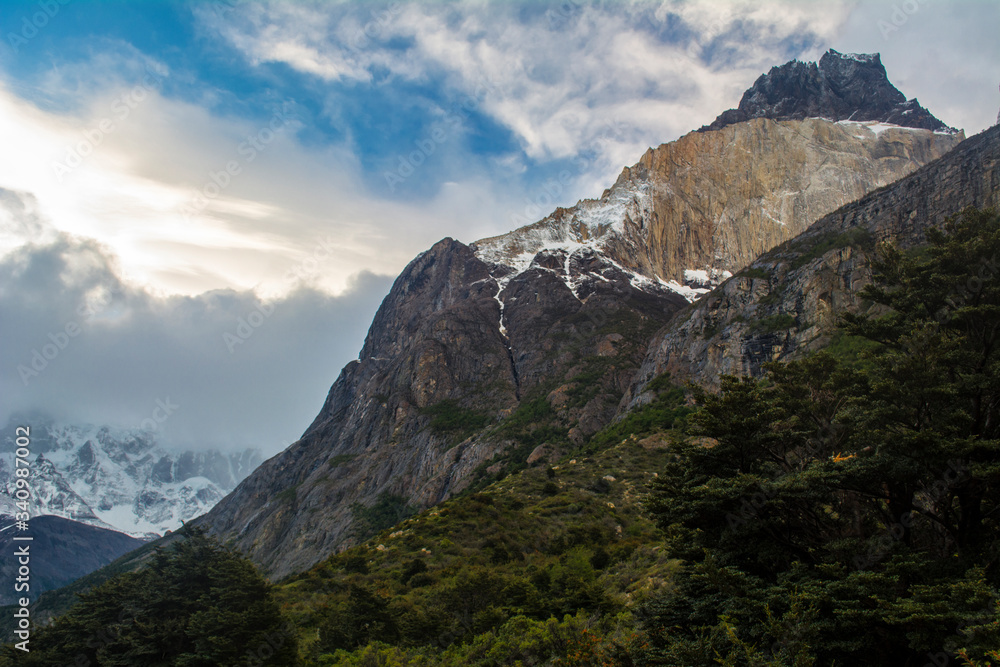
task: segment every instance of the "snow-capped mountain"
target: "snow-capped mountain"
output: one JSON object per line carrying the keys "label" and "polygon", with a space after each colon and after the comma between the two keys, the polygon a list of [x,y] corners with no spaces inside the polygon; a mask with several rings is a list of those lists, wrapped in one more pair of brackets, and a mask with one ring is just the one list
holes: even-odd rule
{"label": "snow-capped mountain", "polygon": [[[53,515],[103,528],[109,528],[138,537],[153,537],[178,528],[182,523],[208,511],[260,463],[259,452],[250,449],[230,454],[213,451],[171,452],[158,445],[153,434],[143,431],[90,426],[40,425],[36,422],[32,447],[30,512],[32,516]],[[0,510],[10,505],[15,489],[13,446],[6,441],[0,456]]]}
{"label": "snow-capped mountain", "polygon": [[[761,254],[799,235],[818,219],[937,160],[965,139],[893,89],[877,56],[849,56],[830,51],[819,64],[804,68],[792,63],[764,76],[737,119],[648,150],[598,198],[586,199],[509,232],[467,245],[447,237],[416,257],[400,274],[375,316],[359,358],[343,368],[315,421],[298,441],[260,467],[198,522],[233,544],[275,578],[300,571],[356,540],[353,508],[396,496],[419,508],[439,503],[489,475],[503,476],[535,453],[507,431],[533,425],[538,448],[580,446],[616,417],[622,394],[641,364],[651,337],[727,276],[740,273]],[[804,70],[817,85],[797,86]],[[461,429],[434,428],[444,421],[463,425]]]}
{"label": "snow-capped mountain", "polygon": [[735,109],[724,112],[713,124],[646,152],[637,164],[625,168],[614,184],[597,199],[585,199],[568,208],[558,208],[542,220],[472,244],[478,258],[488,264],[502,291],[515,276],[546,265],[545,256],[561,256],[564,265],[552,269],[577,294],[581,283],[600,279],[600,271],[572,272],[575,257],[590,258],[579,264],[593,268],[596,257],[607,269],[627,273],[633,286],[647,291],[672,290],[692,302],[736,273],[765,251],[802,233],[813,221],[868,192],[895,181],[945,153],[963,140],[965,134],[942,123],[914,100],[907,100],[889,81],[878,54],[842,54],[831,50],[817,63],[791,62],[761,76]]}

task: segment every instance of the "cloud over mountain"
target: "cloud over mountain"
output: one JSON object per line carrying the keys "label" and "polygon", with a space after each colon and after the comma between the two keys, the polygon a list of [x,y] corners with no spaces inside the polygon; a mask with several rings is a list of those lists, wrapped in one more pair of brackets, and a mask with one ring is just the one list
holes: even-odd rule
{"label": "cloud over mountain", "polygon": [[[194,296],[157,296],[123,281],[115,257],[96,241],[53,232],[51,241],[26,246],[0,259],[0,389],[6,399],[0,422],[5,422],[12,412],[41,410],[63,420],[84,423],[112,423],[135,428],[154,426],[164,444],[188,447],[260,447],[270,454],[297,438],[320,405],[330,380],[344,363],[356,356],[370,319],[389,286],[388,277],[359,272],[344,292],[336,297],[301,282],[282,297],[262,302],[253,291],[217,290]],[[321,248],[311,260],[303,262],[298,271],[307,278],[325,259]],[[26,214],[12,215],[8,205],[6,213],[24,226],[41,225]],[[8,192],[3,196],[6,202],[22,200]],[[162,405],[172,406],[166,416]]]}

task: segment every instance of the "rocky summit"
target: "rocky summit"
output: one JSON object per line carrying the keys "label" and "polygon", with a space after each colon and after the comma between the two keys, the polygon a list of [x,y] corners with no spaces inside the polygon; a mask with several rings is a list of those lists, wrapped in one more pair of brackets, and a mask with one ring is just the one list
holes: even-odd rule
{"label": "rocky summit", "polygon": [[582,444],[643,393],[635,378],[663,365],[649,359],[649,340],[717,295],[704,296],[723,281],[732,286],[760,255],[797,237],[818,219],[937,160],[964,140],[890,86],[878,56],[850,56],[829,52],[819,64],[789,63],[762,77],[734,109],[708,127],[648,151],[599,198],[583,201],[509,233],[467,244],[446,238],[413,260],[399,276],[374,319],[358,360],[345,366],[316,419],[297,442],[262,465],[199,521],[242,551],[274,578],[301,570],[420,509]]}
{"label": "rocky summit", "polygon": [[916,99],[907,100],[903,94],[891,84],[878,54],[843,54],[831,49],[817,63],[789,62],[758,78],[752,87],[745,92],[737,108],[728,110],[699,131],[715,130],[756,118],[769,118],[775,120],[801,120],[807,118],[823,118],[834,121],[876,122],[948,133],[957,133],[918,104]]}
{"label": "rocky summit", "polygon": [[476,243],[477,253],[484,261],[519,271],[530,265],[538,251],[559,250],[571,255],[585,249],[594,250],[623,269],[670,288],[693,300],[770,248],[803,232],[814,220],[867,193],[895,181],[947,152],[964,139],[964,135],[884,125],[877,122],[833,121],[816,118],[796,121],[759,118],[711,132],[695,132],[646,152],[637,164],[624,169],[614,185],[600,199],[582,201],[573,207],[559,209],[537,223]]}

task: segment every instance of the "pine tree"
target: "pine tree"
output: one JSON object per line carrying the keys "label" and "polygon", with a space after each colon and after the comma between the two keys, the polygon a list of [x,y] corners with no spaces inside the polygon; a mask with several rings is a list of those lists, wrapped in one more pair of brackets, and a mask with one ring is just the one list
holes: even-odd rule
{"label": "pine tree", "polygon": [[672,552],[685,561],[686,572],[675,591],[647,607],[646,626],[652,640],[651,660],[695,664],[823,664],[922,665],[941,656],[952,659],[962,647],[976,661],[998,647],[997,588],[1000,583],[1000,262],[1000,218],[993,212],[969,211],[950,220],[943,231],[929,231],[927,246],[906,253],[885,244],[874,262],[873,283],[862,292],[872,308],[846,319],[844,332],[866,343],[860,362],[852,363],[825,353],[801,361],[770,366],[766,379],[724,377],[719,394],[697,393],[702,410],[690,419],[692,438],[676,443],[677,460],[661,473],[648,506],[672,540]]}
{"label": "pine tree", "polygon": [[0,665],[87,665],[105,667],[209,667],[245,665],[270,665],[284,667],[298,664],[296,634],[285,622],[271,594],[270,586],[247,559],[221,546],[202,530],[185,526],[181,537],[166,548],[158,548],[144,569],[116,576],[82,596],[68,613],[37,633],[32,645],[37,648],[27,655],[6,646]]}

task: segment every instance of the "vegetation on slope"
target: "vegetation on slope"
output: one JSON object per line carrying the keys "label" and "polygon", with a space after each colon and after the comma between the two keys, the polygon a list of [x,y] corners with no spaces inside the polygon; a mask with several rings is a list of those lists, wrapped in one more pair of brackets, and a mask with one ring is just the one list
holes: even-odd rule
{"label": "vegetation on slope", "polygon": [[[641,500],[649,482],[669,458],[664,430],[673,424],[662,421],[657,427],[661,436],[641,440],[633,436],[586,457],[568,458],[555,466],[539,465],[521,471],[478,492],[448,501],[381,534],[377,539],[334,556],[307,572],[281,583],[275,592],[291,619],[301,629],[304,659],[311,665],[392,664],[458,665],[541,664],[559,657],[566,664],[587,664],[598,656],[622,656],[634,652],[638,636],[633,610],[658,591],[670,586],[675,563],[662,552],[654,524],[642,511]],[[669,391],[676,408],[684,401],[683,391]],[[571,654],[584,662],[565,662]]]}
{"label": "vegetation on slope", "polygon": [[970,212],[948,225],[948,234],[930,233],[931,247],[907,255],[884,246],[876,263],[875,283],[863,295],[886,310],[880,317],[852,316],[846,322],[847,333],[870,342],[857,359],[843,361],[826,352],[796,363],[774,365],[765,379],[725,377],[719,395],[700,394],[701,411],[692,417],[692,433],[713,439],[712,447],[678,440],[675,459],[662,471],[649,506],[668,537],[669,552],[684,562],[674,590],[648,606],[644,624],[650,646],[645,658],[650,664],[813,665],[847,664],[900,665],[946,664],[957,657],[967,664],[1000,664],[1000,596],[1000,349],[999,221],[995,214]]}
{"label": "vegetation on slope", "polygon": [[[930,246],[912,254],[881,247],[873,285],[864,292],[880,315],[849,317],[830,350],[798,362],[772,365],[764,379],[724,377],[719,393],[691,390],[699,409],[693,412],[687,394],[662,378],[652,385],[656,398],[551,466],[520,462],[515,473],[384,530],[371,541],[341,553],[269,589],[245,562],[216,546],[203,547],[222,565],[207,568],[201,559],[159,553],[152,568],[114,578],[90,594],[69,614],[37,637],[66,664],[81,634],[139,608],[157,622],[124,624],[129,642],[104,645],[147,651],[139,663],[110,652],[90,664],[246,664],[229,651],[236,644],[250,646],[269,628],[295,627],[282,649],[300,651],[273,664],[322,666],[417,665],[885,665],[1000,666],[1000,329],[1000,217],[971,211],[930,236]],[[526,438],[550,415],[530,400],[524,422]],[[387,498],[371,529],[399,510],[399,499]],[[181,594],[177,581],[194,576],[206,594]],[[149,645],[186,653],[149,662]],[[14,661],[9,650],[2,664],[62,664]],[[220,651],[212,663],[198,661],[210,650]],[[242,617],[259,598],[259,613]]]}
{"label": "vegetation on slope", "polygon": [[[482,464],[475,472],[468,491],[477,491],[528,467],[527,459],[538,446],[546,445],[550,451],[566,453],[578,450],[581,444],[593,439],[597,434],[589,430],[596,415],[601,415],[601,423],[606,422],[615,413],[626,383],[634,373],[643,357],[650,338],[663,325],[663,321],[641,316],[625,308],[604,312],[581,314],[567,320],[588,334],[550,353],[554,357],[557,353],[569,365],[565,375],[549,377],[527,391],[514,412],[484,433],[493,439],[506,440],[510,445]],[[588,339],[598,340],[609,336],[618,337],[610,350],[597,351]],[[573,334],[561,333],[555,337],[574,338]],[[554,400],[554,394],[561,394],[560,399]]]}
{"label": "vegetation on slope", "polygon": [[269,585],[246,558],[223,548],[198,529],[185,529],[183,537],[164,549],[157,549],[147,566],[136,572],[120,573],[80,597],[80,602],[50,626],[34,630],[27,653],[7,645],[0,656],[0,665],[49,667],[53,665],[122,665],[208,667],[252,664],[288,667],[297,664],[297,633],[284,622]]}

